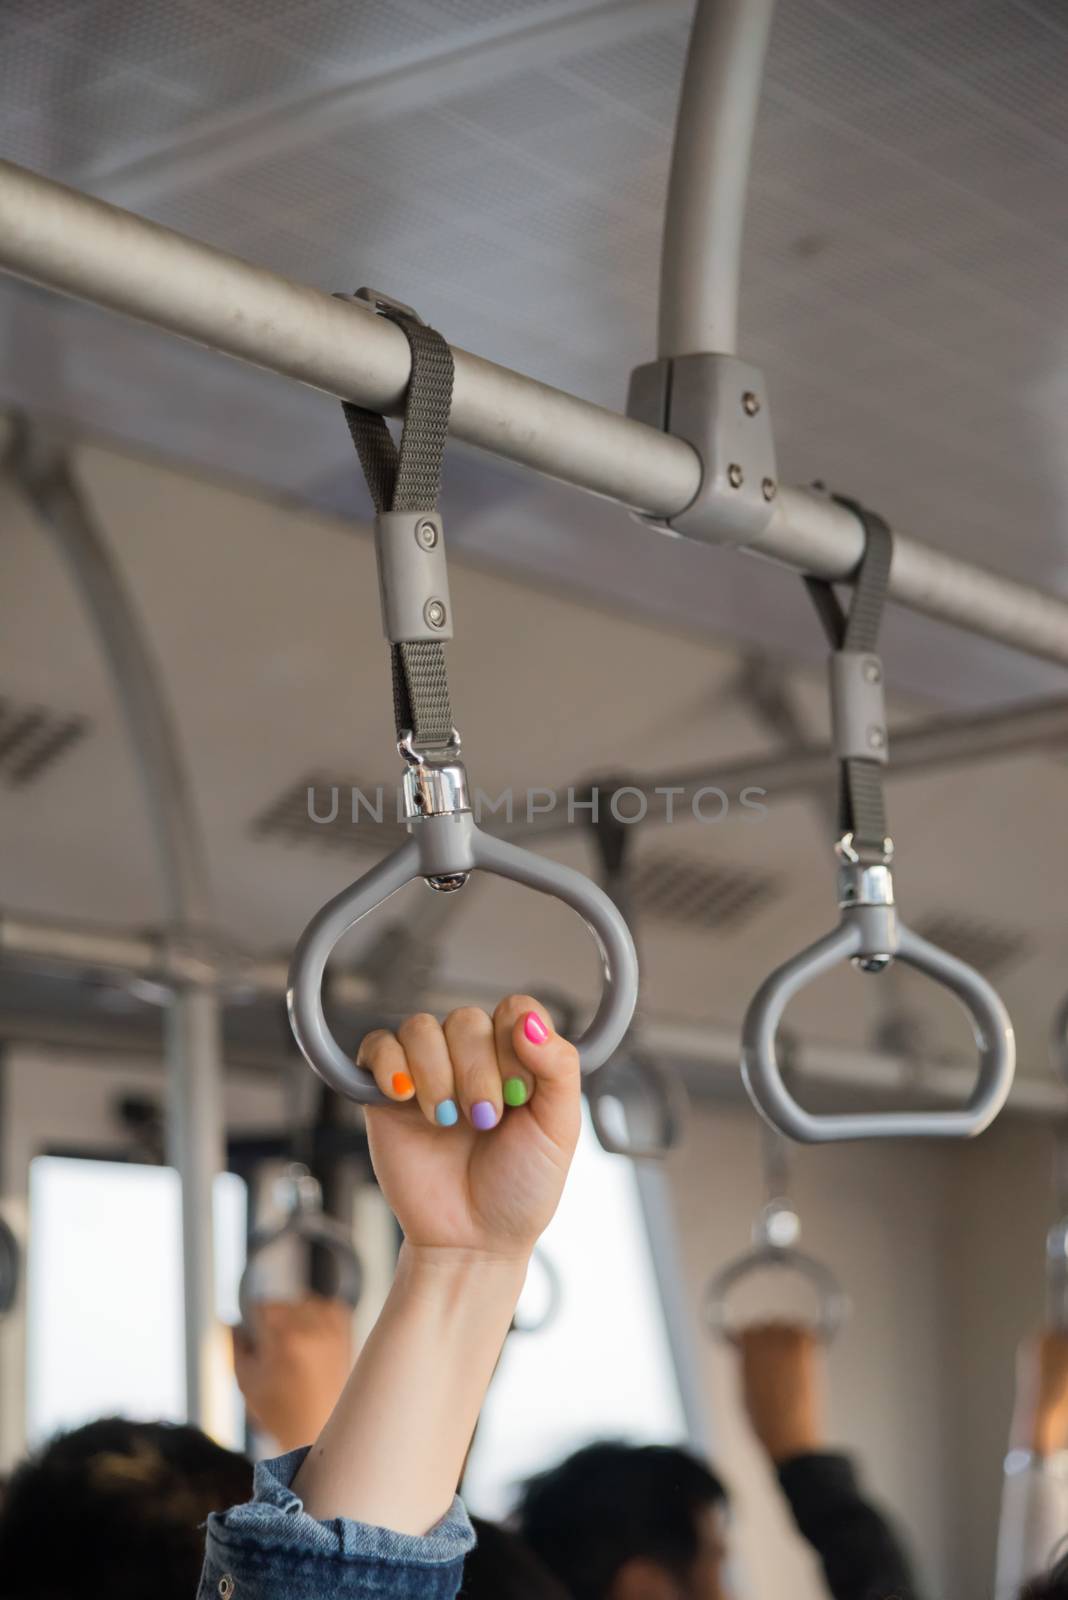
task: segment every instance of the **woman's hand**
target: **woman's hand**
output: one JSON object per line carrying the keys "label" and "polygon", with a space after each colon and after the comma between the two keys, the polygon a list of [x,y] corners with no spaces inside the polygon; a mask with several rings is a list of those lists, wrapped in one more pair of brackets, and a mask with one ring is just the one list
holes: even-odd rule
{"label": "woman's hand", "polygon": [[478,1010],[457,1010],[441,1025],[426,1014],[410,1018],[393,1034],[382,1030],[365,1038],[358,1055],[390,1100],[413,1103],[367,1109],[367,1125],[375,1174],[406,1235],[393,1288],[332,1415],[293,1483],[310,1514],[321,1519],[345,1517],[407,1533],[423,1534],[448,1510],[483,1400],[513,1316],[531,1250],[557,1207],[580,1129],[580,1077],[576,1050],[553,1032],[545,1011],[527,996],[511,996],[490,1017]]}
{"label": "woman's hand", "polygon": [[367,1110],[367,1125],[372,1158],[379,1183],[402,1228],[411,1251],[468,1253],[515,1260],[525,1259],[556,1210],[581,1127],[578,1053],[554,1032],[546,1012],[529,996],[510,996],[498,1005],[492,1017],[474,1007],[453,1011],[442,1024],[426,1013],[410,1017],[393,1033],[381,1029],[364,1038],[358,1057],[390,1100],[410,1103]]}

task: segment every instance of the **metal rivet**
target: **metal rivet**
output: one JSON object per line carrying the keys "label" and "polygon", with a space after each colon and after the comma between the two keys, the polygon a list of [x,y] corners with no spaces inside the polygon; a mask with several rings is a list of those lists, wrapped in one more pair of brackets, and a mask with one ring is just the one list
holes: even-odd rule
{"label": "metal rivet", "polygon": [[746,391],[742,397],[742,404],[744,412],[749,416],[755,416],[760,410],[760,401],[757,395],[752,391]]}
{"label": "metal rivet", "polygon": [[227,1574],[220,1578],[217,1588],[217,1591],[222,1600],[230,1600],[234,1593],[236,1585],[234,1579],[231,1575]]}
{"label": "metal rivet", "polygon": [[736,463],[731,463],[728,468],[727,476],[731,487],[737,489],[742,486],[744,479],[742,467]]}
{"label": "metal rivet", "polygon": [[774,498],[777,491],[777,486],[774,480],[770,478],[764,478],[762,482],[762,491],[764,499],[769,502]]}
{"label": "metal rivet", "polygon": [[884,730],[878,726],[872,726],[868,731],[868,742],[870,747],[877,750],[881,750],[884,746],[886,742],[886,738]]}
{"label": "metal rivet", "polygon": [[864,661],[863,670],[863,675],[865,680],[870,683],[875,684],[880,682],[882,676],[879,662],[872,659]]}
{"label": "metal rivet", "polygon": [[432,521],[424,520],[417,524],[415,530],[416,541],[424,550],[431,550],[436,547],[438,540],[438,528]]}
{"label": "metal rivet", "polygon": [[423,615],[428,626],[437,629],[443,628],[446,624],[447,614],[445,604],[438,599],[431,599],[425,605]]}

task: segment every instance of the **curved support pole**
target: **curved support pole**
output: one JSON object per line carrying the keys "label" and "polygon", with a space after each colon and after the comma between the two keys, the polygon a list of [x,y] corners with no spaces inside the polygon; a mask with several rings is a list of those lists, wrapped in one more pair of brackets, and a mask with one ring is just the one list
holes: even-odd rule
{"label": "curved support pole", "polygon": [[[742,1074],[751,1099],[765,1119],[782,1133],[803,1143],[892,1138],[970,1138],[982,1132],[994,1119],[1009,1096],[1015,1069],[1015,1041],[1010,1019],[997,993],[978,972],[893,920],[892,909],[860,906],[846,910],[838,927],[782,965],[765,980],[751,1002],[742,1026]],[[861,1114],[813,1115],[798,1104],[785,1084],[776,1054],[776,1037],[786,1005],[802,988],[846,959],[870,960],[874,948],[887,952],[878,961],[895,955],[955,994],[969,1014],[979,1051],[979,1073],[973,1093],[963,1109]],[[881,919],[881,938],[872,944],[872,911]]]}
{"label": "curved support pole", "polygon": [[412,836],[408,842],[322,908],[302,934],[292,957],[286,1001],[295,1039],[312,1068],[336,1091],[363,1104],[388,1104],[371,1077],[339,1046],[326,1021],[322,999],[322,982],[332,950],[347,931],[407,883],[419,877],[460,880],[474,869],[486,871],[521,883],[565,902],[583,918],[598,944],[605,964],[605,983],[600,1004],[586,1032],[576,1042],[584,1074],[592,1073],[610,1059],[626,1032],[637,1000],[637,958],[627,924],[609,898],[584,875],[485,833],[477,827],[470,812],[426,817],[411,824]]}
{"label": "curved support pole", "polygon": [[[684,1133],[689,1105],[689,1100],[684,1083],[677,1073],[664,1065],[653,1055],[626,1043],[612,1061],[592,1078],[586,1089],[586,1097],[595,1134],[601,1147],[609,1154],[620,1155],[636,1161],[658,1161],[664,1158],[680,1145]],[[641,1083],[644,1095],[656,1119],[656,1133],[644,1140],[617,1139],[605,1116],[604,1100],[620,1096],[617,1085],[619,1078],[628,1067],[634,1069]]]}
{"label": "curved support pole", "polygon": [[[50,532],[83,601],[108,666],[142,784],[169,922],[177,932],[206,934],[214,923],[204,846],[176,726],[157,661],[138,620],[136,608],[76,482],[64,449],[39,436],[20,418],[4,467]],[[168,1136],[171,1161],[181,1176],[185,1322],[186,1407],[189,1418],[212,1432],[222,1422],[224,1373],[213,1371],[216,1339],[212,1215],[214,1176],[225,1168],[221,1090],[221,1019],[218,998],[212,986],[191,984],[174,988],[168,1004],[165,1049],[168,1071]]]}
{"label": "curved support pole", "polygon": [[698,0],[681,91],[668,191],[661,262],[658,353],[661,358],[736,351],[741,253],[751,151],[775,0]]}
{"label": "curved support pole", "polygon": [[255,1293],[258,1260],[283,1239],[295,1237],[310,1246],[325,1249],[334,1261],[337,1276],[333,1296],[355,1309],[361,1297],[363,1285],[363,1269],[349,1232],[340,1222],[323,1212],[320,1186],[304,1166],[293,1164],[286,1177],[288,1214],[283,1222],[277,1226],[255,1230],[249,1240],[246,1265],[238,1287],[238,1301],[242,1322],[249,1325],[253,1305],[262,1297]]}

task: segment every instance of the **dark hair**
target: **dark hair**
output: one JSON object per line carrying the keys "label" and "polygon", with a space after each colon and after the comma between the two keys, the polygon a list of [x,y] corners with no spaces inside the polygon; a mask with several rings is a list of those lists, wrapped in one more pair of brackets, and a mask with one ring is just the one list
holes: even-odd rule
{"label": "dark hair", "polygon": [[53,1600],[79,1593],[108,1595],[110,1600],[141,1600],[148,1593],[156,1600],[187,1600],[196,1592],[204,1556],[204,1523],[211,1510],[224,1510],[251,1497],[252,1468],[245,1458],[219,1446],[196,1427],[111,1418],[97,1421],[59,1436],[18,1468],[9,1482],[0,1519],[0,1570],[4,1600]]}
{"label": "dark hair", "polygon": [[1030,1581],[1023,1589],[1019,1600],[1068,1600],[1068,1554],[1064,1554],[1047,1573]]}
{"label": "dark hair", "polygon": [[463,1584],[458,1600],[568,1600],[567,1593],[530,1550],[518,1535],[496,1524],[471,1517],[479,1542],[465,1561]]}
{"label": "dark hair", "polygon": [[579,1450],[557,1467],[527,1482],[518,1507],[520,1528],[529,1545],[563,1583],[575,1600],[603,1600],[616,1573],[629,1560],[640,1557],[656,1562],[681,1579],[693,1566],[699,1555],[697,1516],[702,1509],[727,1500],[726,1490],[718,1478],[692,1454],[680,1448],[601,1442]]}

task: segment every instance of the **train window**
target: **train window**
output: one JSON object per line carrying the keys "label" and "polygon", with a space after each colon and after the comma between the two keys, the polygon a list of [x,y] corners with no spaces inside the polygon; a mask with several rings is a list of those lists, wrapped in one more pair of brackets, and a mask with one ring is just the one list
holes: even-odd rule
{"label": "train window", "polygon": [[[27,1267],[28,1324],[27,1439],[31,1448],[55,1433],[96,1417],[118,1414],[134,1418],[180,1420],[185,1417],[179,1181],[173,1168],[44,1155],[32,1161],[30,1171],[30,1243]],[[215,1220],[217,1299],[221,1321],[236,1321],[236,1286],[244,1259],[246,1228],[246,1188],[239,1178],[225,1173],[216,1180]],[[220,1442],[239,1446],[243,1437],[240,1404],[235,1385],[231,1436]]]}
{"label": "train window", "polygon": [[[580,1445],[605,1437],[654,1442],[686,1438],[687,1426],[632,1163],[602,1152],[585,1115],[582,1138],[560,1208],[540,1244],[561,1280],[559,1312],[541,1332],[511,1335],[483,1410],[464,1481],[464,1493],[474,1511],[488,1517],[502,1517],[511,1507],[519,1480],[553,1464]],[[545,1291],[533,1269],[519,1309],[519,1319],[538,1319]]]}

